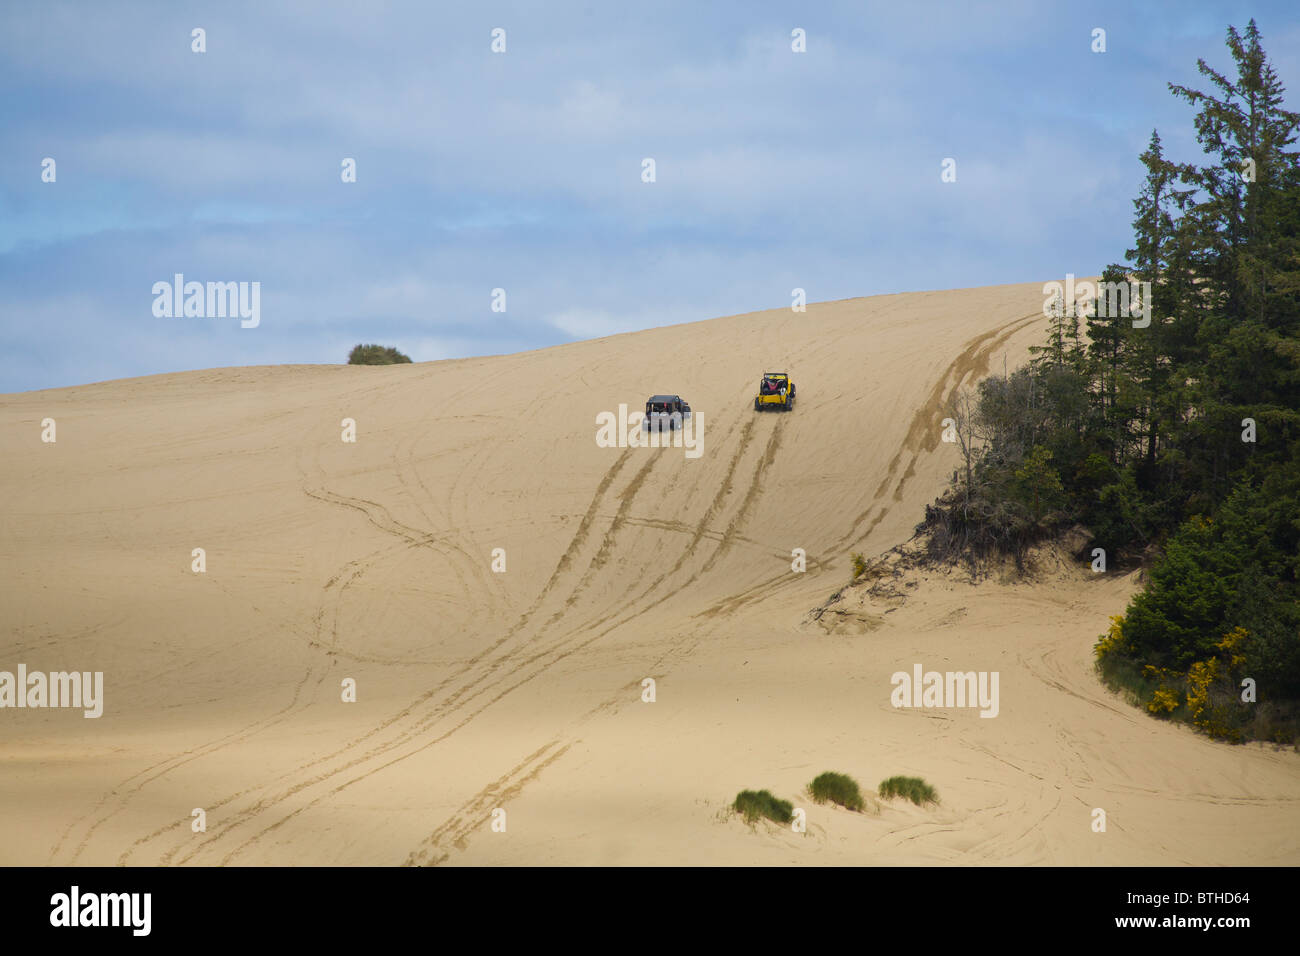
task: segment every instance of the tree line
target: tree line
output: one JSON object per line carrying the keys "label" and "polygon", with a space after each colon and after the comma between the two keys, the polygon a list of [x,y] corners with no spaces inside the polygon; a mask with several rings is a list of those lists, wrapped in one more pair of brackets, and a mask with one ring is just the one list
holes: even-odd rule
{"label": "tree line", "polygon": [[1080,525],[1092,540],[1083,555],[1110,561],[1109,568],[1146,564],[1148,581],[1097,648],[1101,673],[1155,713],[1191,721],[1217,737],[1295,742],[1300,696],[1300,210],[1300,165],[1295,144],[1300,115],[1283,107],[1283,88],[1253,20],[1242,33],[1230,26],[1226,36],[1236,75],[1223,75],[1198,59],[1204,91],[1169,83],[1170,91],[1190,105],[1204,163],[1176,163],[1166,156],[1156,130],[1140,158],[1146,173],[1134,205],[1134,240],[1124,262],[1104,269],[1102,283],[1150,291],[1140,306],[1149,322],[1136,320],[1138,303],[1115,309],[1114,297],[1050,303],[1046,339],[1025,366],[953,397],[949,413],[963,463],[922,524],[935,557],[976,560],[997,553],[1023,560],[1030,545]]}

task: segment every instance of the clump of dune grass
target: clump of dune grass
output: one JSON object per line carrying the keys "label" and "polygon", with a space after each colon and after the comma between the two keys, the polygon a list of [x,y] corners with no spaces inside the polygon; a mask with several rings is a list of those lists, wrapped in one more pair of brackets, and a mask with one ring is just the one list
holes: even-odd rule
{"label": "clump of dune grass", "polygon": [[744,816],[747,823],[754,823],[760,816],[769,819],[779,824],[789,824],[793,818],[793,803],[777,798],[767,790],[756,791],[744,790],[737,795],[733,808]]}
{"label": "clump of dune grass", "polygon": [[821,774],[813,780],[809,787],[813,799],[819,803],[832,802],[853,811],[862,812],[866,806],[858,782],[848,775],[829,771]]}
{"label": "clump of dune grass", "polygon": [[936,789],[921,778],[915,777],[895,776],[882,781],[879,787],[879,796],[887,799],[897,796],[901,796],[911,800],[915,804],[920,805],[939,802]]}
{"label": "clump of dune grass", "polygon": [[862,553],[853,553],[851,557],[853,574],[851,579],[854,581],[858,580],[867,571],[868,565]]}

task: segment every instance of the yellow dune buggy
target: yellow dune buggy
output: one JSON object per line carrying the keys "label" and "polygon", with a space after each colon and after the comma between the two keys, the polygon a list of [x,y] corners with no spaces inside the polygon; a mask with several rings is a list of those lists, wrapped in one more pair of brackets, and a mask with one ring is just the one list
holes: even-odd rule
{"label": "yellow dune buggy", "polygon": [[758,394],[754,400],[755,411],[774,410],[788,411],[792,409],[795,400],[796,388],[786,372],[764,373],[760,381]]}

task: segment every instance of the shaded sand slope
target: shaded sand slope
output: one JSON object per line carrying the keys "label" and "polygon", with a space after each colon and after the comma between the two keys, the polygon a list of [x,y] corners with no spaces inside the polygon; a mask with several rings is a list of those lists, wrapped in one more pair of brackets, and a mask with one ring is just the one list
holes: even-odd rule
{"label": "shaded sand slope", "polygon": [[[0,862],[109,864],[694,863],[1297,863],[1300,757],[1261,748],[1219,746],[1118,704],[1091,675],[1090,646],[1134,585],[1058,567],[1031,583],[970,585],[945,575],[916,578],[904,601],[857,605],[831,632],[804,616],[848,579],[850,551],[880,552],[906,538],[957,459],[940,438],[941,403],[953,388],[1020,362],[1042,333],[1039,284],[855,299],[700,322],[515,355],[381,368],[295,366],[222,369],[127,380],[1,398],[0,669],[104,671],[105,716],[91,721],[70,710],[0,710]],[[703,421],[702,451],[597,447],[595,415],[664,391],[683,394]],[[928,669],[1000,671],[1000,716],[981,720],[973,710],[894,710],[888,678],[918,662]],[[938,786],[943,803],[926,809],[890,804],[862,816],[812,805],[800,789],[825,768],[852,773],[869,786],[894,773],[920,774]],[[808,809],[809,835],[741,823],[723,812],[738,789],[765,786]],[[800,390],[793,414],[755,415],[751,400],[760,372],[788,368]],[[1108,811],[1108,833],[1091,833],[1091,808]],[[39,441],[44,417],[57,420],[57,444]],[[493,808],[507,809],[507,832],[490,832]],[[356,420],[357,443],[340,441],[341,419]],[[192,549],[205,548],[207,573],[191,573]],[[657,680],[656,703],[640,702],[644,677]],[[191,832],[191,809],[206,810],[207,832]],[[794,548],[807,551],[808,572],[791,573]],[[340,701],[343,679],[356,680],[357,702]],[[492,573],[492,549],[506,550],[506,573]]]}

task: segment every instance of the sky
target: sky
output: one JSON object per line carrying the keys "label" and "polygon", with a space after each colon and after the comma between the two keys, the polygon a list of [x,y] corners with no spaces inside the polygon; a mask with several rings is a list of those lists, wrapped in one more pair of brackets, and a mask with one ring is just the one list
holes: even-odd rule
{"label": "sky", "polygon": [[[1087,276],[1125,258],[1142,170],[1138,157],[1157,128],[1171,159],[1198,161],[1191,107],[1168,92],[1169,81],[1204,89],[1197,58],[1227,72],[1226,28],[1255,18],[1293,110],[1300,101],[1300,4],[1279,2],[851,2],[595,3],[21,2],[0,2],[0,394],[223,365],[343,363],[355,343],[391,344],[418,361],[496,354],[791,304],[795,287],[810,301]],[[258,282],[261,312],[255,328],[229,317],[155,315],[155,282]],[[1093,52],[1095,28],[1105,29],[1105,52]],[[344,160],[355,161],[355,182],[343,182]]]}

